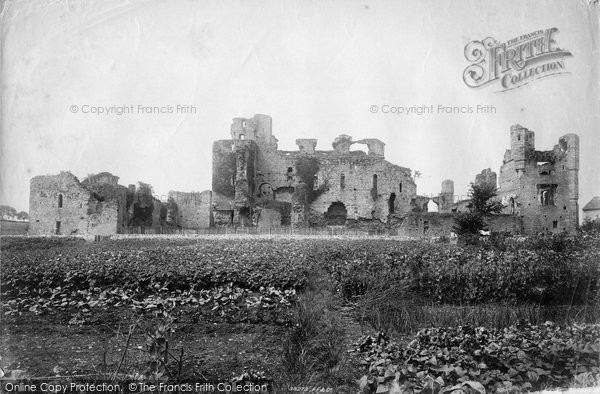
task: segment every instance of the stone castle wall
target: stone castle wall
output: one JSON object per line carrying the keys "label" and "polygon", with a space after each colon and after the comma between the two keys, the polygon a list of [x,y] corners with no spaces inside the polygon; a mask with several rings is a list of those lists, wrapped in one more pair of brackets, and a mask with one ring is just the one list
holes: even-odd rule
{"label": "stone castle wall", "polygon": [[211,213],[212,195],[211,191],[197,192],[190,192],[192,193],[174,191],[170,191],[168,194],[169,200],[174,202],[177,207],[177,216],[176,221],[178,225],[184,228],[206,228],[211,226]]}
{"label": "stone castle wall", "polygon": [[518,125],[511,128],[511,149],[506,152],[500,171],[499,182],[499,196],[506,208],[504,212],[522,217],[523,226],[522,231],[527,234],[533,234],[543,232],[574,232],[578,225],[578,216],[579,210],[578,201],[579,139],[575,134],[569,134],[562,137],[552,151],[535,151],[534,133]]}
{"label": "stone castle wall", "polygon": [[[449,237],[453,231],[455,215],[451,213],[443,213],[431,212],[417,213],[413,212],[405,216],[403,221],[398,227],[398,234],[410,237],[419,237],[423,236],[434,237],[438,237],[442,236]],[[495,232],[507,232],[513,234],[521,234],[521,219],[513,215],[502,214],[485,217],[485,223]]]}
{"label": "stone castle wall", "polygon": [[126,202],[126,188],[112,186],[112,195],[108,196],[101,194],[99,189],[82,184],[75,176],[68,172],[62,172],[58,175],[52,176],[39,176],[32,178],[30,185],[30,222],[29,233],[34,235],[51,234],[62,234],[66,235],[77,234],[106,235],[119,233],[125,225],[127,210],[125,206]]}

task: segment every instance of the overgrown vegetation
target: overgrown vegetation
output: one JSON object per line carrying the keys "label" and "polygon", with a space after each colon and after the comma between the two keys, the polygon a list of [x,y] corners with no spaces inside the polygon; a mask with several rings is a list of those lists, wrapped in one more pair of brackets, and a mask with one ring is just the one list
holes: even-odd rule
{"label": "overgrown vegetation", "polygon": [[553,387],[566,387],[570,385],[588,386],[600,383],[600,327],[596,325],[575,325],[568,327],[560,327],[549,322],[541,325],[521,324],[502,330],[492,330],[481,327],[460,326],[455,328],[431,328],[420,330],[406,347],[400,346],[383,335],[366,337],[356,347],[368,367],[368,373],[361,380],[361,393],[384,393],[426,392],[434,394],[443,392],[462,393],[484,393],[489,392],[516,393]]}
{"label": "overgrown vegetation", "polygon": [[[474,392],[483,385],[488,392],[513,390],[503,382],[510,380],[517,391],[575,384],[592,384],[598,379],[598,357],[591,361],[591,350],[600,349],[598,326],[577,324],[599,322],[600,238],[591,235],[572,237],[564,235],[521,239],[499,236],[490,237],[489,242],[477,246],[377,239],[209,239],[177,238],[128,239],[94,243],[67,237],[2,237],[2,320],[19,321],[33,317],[58,322],[68,327],[83,326],[93,330],[102,325],[97,316],[112,312],[140,319],[131,336],[144,335],[143,363],[126,363],[136,348],[125,339],[120,356],[105,371],[172,381],[205,373],[200,360],[192,369],[188,364],[202,355],[181,353],[184,341],[176,347],[169,330],[186,331],[202,324],[218,327],[242,325],[260,327],[260,331],[269,331],[277,343],[269,351],[278,358],[266,373],[234,370],[240,381],[273,382],[274,387],[286,388],[282,381],[299,386],[316,386],[355,392],[352,382],[363,374],[356,358],[362,360],[366,375],[361,381],[363,391],[431,388],[435,394],[444,388]],[[349,337],[360,337],[351,328],[351,320],[387,333],[362,341],[357,352],[349,356]],[[403,335],[419,333],[407,347],[401,347]],[[210,341],[221,341],[213,327]],[[392,333],[400,340],[397,345],[389,338]],[[236,365],[246,361],[241,355]],[[544,325],[548,319],[557,324]]]}
{"label": "overgrown vegetation", "polygon": [[355,377],[352,372],[356,373],[349,363],[345,348],[345,341],[346,333],[341,320],[333,311],[337,307],[335,298],[327,284],[313,276],[305,292],[299,296],[293,306],[293,317],[291,321],[291,329],[283,345],[282,361],[290,376],[294,385],[308,385],[313,386],[325,384],[329,387],[344,387],[349,388]]}
{"label": "overgrown vegetation", "polygon": [[563,236],[552,236],[529,241],[505,240],[501,243],[475,247],[424,243],[416,241],[397,243],[383,241],[363,241],[328,243],[320,247],[319,260],[328,262],[328,269],[338,285],[339,290],[348,300],[363,295],[370,291],[378,292],[387,285],[405,283],[411,292],[419,294],[434,303],[471,304],[495,302],[504,303],[530,302],[546,305],[559,304],[594,303],[597,299],[600,270],[600,247],[598,239],[581,239]]}
{"label": "overgrown vegetation", "polygon": [[588,235],[592,235],[599,236],[600,234],[600,218],[599,218],[592,220],[588,218],[586,218],[583,222],[580,229],[584,234]]}
{"label": "overgrown vegetation", "polygon": [[315,177],[317,175],[320,168],[318,158],[306,156],[301,156],[295,161],[296,173],[301,181],[307,185],[307,204],[309,205],[317,199],[322,194],[327,190],[328,186],[326,182],[323,182],[315,189]]}

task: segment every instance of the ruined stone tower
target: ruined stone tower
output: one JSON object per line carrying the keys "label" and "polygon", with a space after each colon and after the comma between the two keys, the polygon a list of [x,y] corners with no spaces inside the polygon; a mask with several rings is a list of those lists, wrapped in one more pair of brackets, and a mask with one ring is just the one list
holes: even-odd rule
{"label": "ruined stone tower", "polygon": [[578,225],[578,205],[579,137],[575,134],[567,134],[559,138],[558,144],[550,151],[535,151],[535,133],[519,125],[513,125],[511,129],[511,147],[505,154],[499,177],[499,196],[505,206],[505,212],[522,217],[522,232],[528,234],[543,232],[574,232]]}

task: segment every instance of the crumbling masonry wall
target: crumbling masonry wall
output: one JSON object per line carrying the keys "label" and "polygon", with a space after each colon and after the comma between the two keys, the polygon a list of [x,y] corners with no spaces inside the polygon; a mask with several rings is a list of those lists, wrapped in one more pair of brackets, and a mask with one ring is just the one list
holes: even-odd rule
{"label": "crumbling masonry wall", "polygon": [[519,125],[513,125],[511,129],[511,149],[506,151],[500,171],[499,180],[499,195],[505,207],[504,213],[522,217],[522,233],[531,234],[546,232],[573,232],[577,230],[579,210],[578,204],[579,138],[574,133],[561,136],[557,145],[550,151],[535,151],[535,133]]}
{"label": "crumbling masonry wall", "polygon": [[[384,143],[376,139],[365,139],[354,142],[349,135],[341,135],[332,143],[333,151],[316,151],[317,139],[298,139],[299,151],[282,151],[277,149],[277,140],[272,134],[272,119],[265,115],[256,115],[252,118],[235,118],[231,128],[231,139],[218,141],[213,144],[213,198],[212,205],[215,226],[258,224],[262,213],[263,218],[268,213],[270,226],[281,216],[281,225],[304,226],[320,226],[347,220],[367,219],[387,222],[389,215],[407,213],[415,208],[416,186],[410,170],[387,162],[384,157]],[[364,144],[369,152],[349,151],[352,144]],[[268,211],[274,209],[278,215]]]}
{"label": "crumbling masonry wall", "polygon": [[177,207],[177,216],[176,221],[177,225],[186,228],[206,228],[212,226],[211,217],[211,213],[212,195],[211,191],[197,192],[186,192],[170,191],[168,194],[169,201],[172,201]]}
{"label": "crumbling masonry wall", "polygon": [[29,234],[36,235],[62,234],[66,235],[77,234],[105,235],[121,233],[127,221],[127,188],[113,183],[114,178],[102,177],[81,182],[72,174],[68,172],[62,172],[58,175],[38,176],[31,179],[30,186],[30,225]]}

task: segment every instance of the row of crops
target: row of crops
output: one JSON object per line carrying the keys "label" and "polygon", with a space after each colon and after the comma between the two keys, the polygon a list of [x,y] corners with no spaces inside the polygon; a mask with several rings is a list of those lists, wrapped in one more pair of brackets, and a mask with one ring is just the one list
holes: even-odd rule
{"label": "row of crops", "polygon": [[2,288],[10,300],[21,302],[21,307],[68,305],[89,305],[90,299],[119,299],[121,303],[132,303],[162,294],[168,299],[185,300],[202,299],[207,292],[228,288],[262,297],[277,292],[287,302],[308,283],[310,273],[320,269],[331,276],[341,294],[348,299],[392,283],[403,282],[413,291],[436,303],[475,304],[483,302],[596,303],[600,273],[600,247],[596,239],[583,240],[556,239],[483,248],[470,248],[420,242],[403,242],[388,240],[301,239],[291,240],[239,239],[235,240],[153,239],[118,240],[107,243],[89,243],[75,239],[4,237],[2,244]]}
{"label": "row of crops", "polygon": [[[60,311],[75,314],[84,322],[98,308],[126,307],[145,313],[188,308],[235,322],[290,324],[294,303],[316,276],[326,275],[343,300],[352,302],[402,283],[407,290],[435,305],[477,305],[483,303],[597,305],[600,273],[600,241],[595,238],[545,238],[522,241],[505,240],[478,247],[388,240],[310,239],[188,239],[184,238],[124,239],[92,244],[76,238],[37,238],[3,237],[1,245],[2,259],[1,287],[4,313],[9,316],[26,313],[45,314]],[[368,338],[355,351],[363,361],[366,373],[360,384],[362,392],[407,392],[429,388],[435,393],[451,388],[458,392],[479,392],[484,385],[490,391],[507,392],[571,384],[576,376],[584,386],[597,382],[600,372],[597,355],[600,345],[597,325],[570,327],[524,325],[504,331],[458,328],[421,330],[408,347],[401,348],[388,338]]]}

